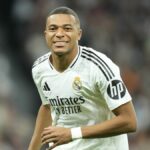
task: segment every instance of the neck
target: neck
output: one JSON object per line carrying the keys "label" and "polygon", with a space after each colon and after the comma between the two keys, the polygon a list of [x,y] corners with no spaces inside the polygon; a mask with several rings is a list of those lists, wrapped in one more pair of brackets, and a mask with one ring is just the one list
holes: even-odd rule
{"label": "neck", "polygon": [[57,55],[53,53],[52,52],[52,57],[50,59],[52,60],[50,60],[53,65],[57,71],[62,72],[66,70],[72,62],[76,56],[78,52],[78,46],[76,49],[72,50],[66,54],[62,55]]}

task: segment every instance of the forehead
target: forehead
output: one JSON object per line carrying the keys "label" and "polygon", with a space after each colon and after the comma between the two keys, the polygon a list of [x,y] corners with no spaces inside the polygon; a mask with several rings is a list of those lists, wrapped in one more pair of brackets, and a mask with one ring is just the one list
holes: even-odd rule
{"label": "forehead", "polygon": [[74,16],[73,15],[65,14],[54,14],[50,16],[47,18],[47,24],[48,26],[54,24],[60,26],[65,24],[69,24],[72,25],[76,23],[76,20]]}

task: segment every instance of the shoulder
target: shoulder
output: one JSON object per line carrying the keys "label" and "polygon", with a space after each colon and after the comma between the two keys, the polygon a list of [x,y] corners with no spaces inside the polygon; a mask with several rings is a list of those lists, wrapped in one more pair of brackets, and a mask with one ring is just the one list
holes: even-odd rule
{"label": "shoulder", "polygon": [[49,59],[50,53],[51,52],[47,53],[36,59],[33,64],[32,69],[32,74],[33,78],[37,78],[45,69],[46,71],[46,69],[48,65],[47,64],[49,63],[44,63]]}
{"label": "shoulder", "polygon": [[50,53],[51,52],[49,52],[45,54],[35,60],[32,67],[33,68],[37,66],[48,59],[49,59]]}
{"label": "shoulder", "polygon": [[93,48],[87,47],[82,47],[81,57],[82,57],[87,60],[90,64],[93,64],[93,68],[95,73],[97,72],[100,76],[102,74],[107,80],[111,80],[116,75],[114,75],[117,71],[119,74],[119,69],[117,65],[108,57],[103,53],[102,53],[99,51],[94,50]]}
{"label": "shoulder", "polygon": [[100,52],[100,49],[99,51],[89,47],[84,47],[86,46],[83,47],[82,45],[82,52],[81,53],[82,57],[86,58],[92,60],[90,59],[100,61],[107,63],[108,61],[108,63],[113,61],[109,58],[109,57],[104,54],[105,53]]}

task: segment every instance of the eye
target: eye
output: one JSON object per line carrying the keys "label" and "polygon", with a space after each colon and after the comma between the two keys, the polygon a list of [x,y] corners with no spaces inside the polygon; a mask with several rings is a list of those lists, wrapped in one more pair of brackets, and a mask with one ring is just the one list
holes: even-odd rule
{"label": "eye", "polygon": [[68,32],[73,30],[72,29],[71,27],[70,27],[64,27],[64,30]]}
{"label": "eye", "polygon": [[53,32],[57,30],[57,27],[53,26],[50,26],[48,29],[48,30]]}

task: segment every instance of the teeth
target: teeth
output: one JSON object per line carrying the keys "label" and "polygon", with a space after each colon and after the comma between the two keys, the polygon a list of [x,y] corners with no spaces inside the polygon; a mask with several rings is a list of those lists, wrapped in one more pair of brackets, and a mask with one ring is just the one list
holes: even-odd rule
{"label": "teeth", "polygon": [[58,42],[63,43],[69,43],[66,41],[56,41],[53,43],[60,43]]}

